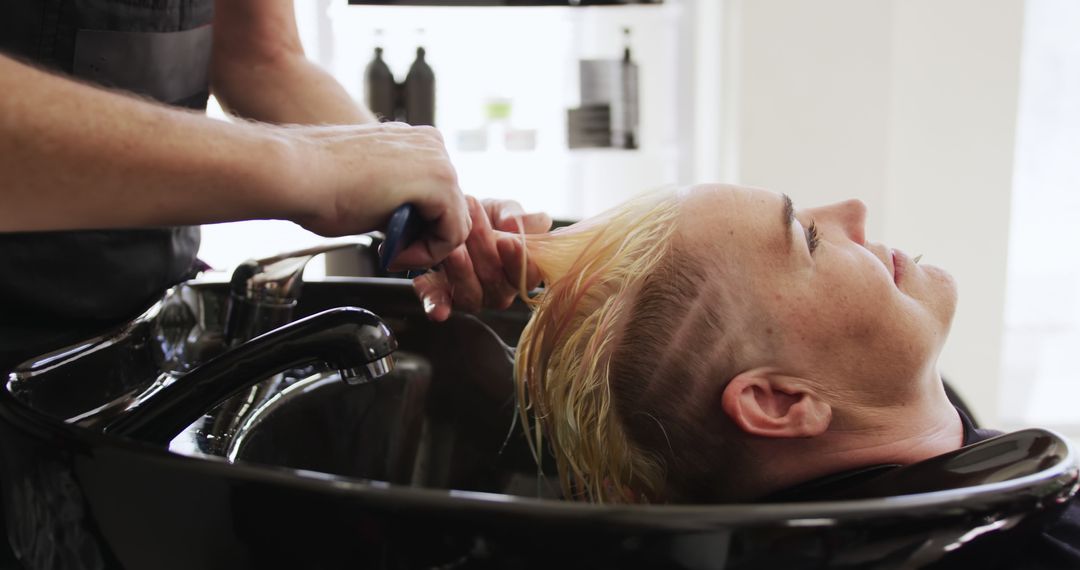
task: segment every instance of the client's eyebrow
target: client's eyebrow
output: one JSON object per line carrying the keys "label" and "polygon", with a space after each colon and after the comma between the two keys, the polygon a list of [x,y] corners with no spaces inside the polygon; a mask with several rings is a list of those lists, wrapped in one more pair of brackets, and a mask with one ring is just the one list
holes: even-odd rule
{"label": "client's eyebrow", "polygon": [[790,250],[792,245],[791,234],[792,228],[795,218],[795,212],[792,200],[787,194],[782,194],[783,206],[783,228],[784,230],[783,241],[786,245],[786,249]]}

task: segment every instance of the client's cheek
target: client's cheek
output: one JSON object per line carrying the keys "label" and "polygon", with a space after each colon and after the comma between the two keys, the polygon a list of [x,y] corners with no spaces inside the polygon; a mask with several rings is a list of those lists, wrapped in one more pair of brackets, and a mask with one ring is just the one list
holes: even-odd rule
{"label": "client's cheek", "polygon": [[806,354],[835,353],[838,342],[847,335],[845,329],[847,325],[832,311],[811,310],[804,306],[788,313],[786,318],[781,320],[783,324],[780,336],[783,345],[796,348]]}
{"label": "client's cheek", "polygon": [[958,297],[958,288],[954,277],[947,272],[935,266],[926,267],[927,280],[929,281],[933,291],[932,297],[934,302],[940,305],[943,311],[947,312],[950,320],[955,309]]}
{"label": "client's cheek", "polygon": [[905,292],[909,312],[919,319],[918,327],[924,335],[931,334],[943,337],[950,329],[957,302],[957,291],[956,284],[952,276],[939,268],[932,266],[924,266],[919,269]]}

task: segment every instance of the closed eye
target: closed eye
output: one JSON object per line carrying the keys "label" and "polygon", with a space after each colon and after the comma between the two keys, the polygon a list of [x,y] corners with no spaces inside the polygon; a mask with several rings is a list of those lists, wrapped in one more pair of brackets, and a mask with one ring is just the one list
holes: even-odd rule
{"label": "closed eye", "polygon": [[[785,241],[790,246],[791,242],[791,231],[792,227],[796,221],[795,209],[791,198],[785,194],[781,194],[782,206]],[[813,255],[818,246],[820,241],[819,232],[813,219],[811,219],[810,224],[804,229],[807,246],[810,254]]]}
{"label": "closed eye", "polygon": [[807,244],[810,253],[812,256],[819,244],[820,240],[819,232],[815,223],[812,219],[805,231]]}

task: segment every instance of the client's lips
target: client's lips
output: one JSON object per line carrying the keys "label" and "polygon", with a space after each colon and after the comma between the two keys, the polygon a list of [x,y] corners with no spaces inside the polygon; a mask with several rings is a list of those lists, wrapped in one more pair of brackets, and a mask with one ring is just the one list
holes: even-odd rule
{"label": "client's lips", "polygon": [[907,256],[901,251],[894,249],[890,249],[893,268],[893,275],[894,283],[898,286],[904,275],[908,262]]}

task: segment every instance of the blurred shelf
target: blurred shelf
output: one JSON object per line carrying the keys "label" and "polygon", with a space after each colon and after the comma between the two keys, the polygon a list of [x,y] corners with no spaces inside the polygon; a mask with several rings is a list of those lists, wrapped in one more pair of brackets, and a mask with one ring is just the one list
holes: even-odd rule
{"label": "blurred shelf", "polygon": [[596,6],[617,6],[651,4],[662,4],[665,0],[348,0],[349,5],[417,6],[482,6],[505,7],[540,6],[568,6],[573,7]]}

